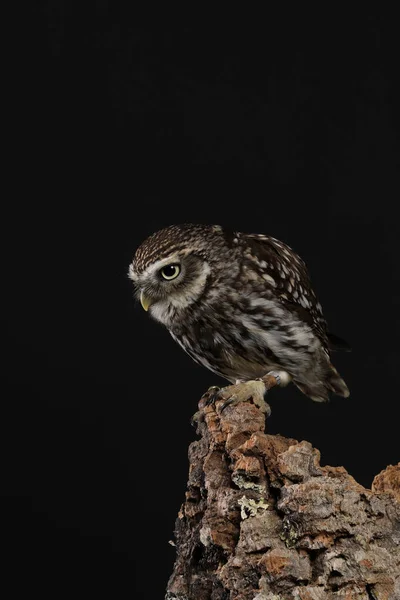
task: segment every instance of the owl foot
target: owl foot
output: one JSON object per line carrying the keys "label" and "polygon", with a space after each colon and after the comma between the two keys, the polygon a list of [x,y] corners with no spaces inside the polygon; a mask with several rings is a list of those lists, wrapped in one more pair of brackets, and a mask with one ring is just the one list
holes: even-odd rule
{"label": "owl foot", "polygon": [[269,417],[271,413],[271,409],[264,397],[268,390],[275,386],[284,386],[288,384],[290,380],[290,376],[284,371],[270,371],[264,376],[258,379],[245,381],[237,380],[237,384],[220,388],[216,386],[211,386],[203,396],[205,405],[215,405],[217,401],[225,400],[218,408],[218,412],[222,413],[227,406],[233,406],[239,403],[250,400],[264,413]]}
{"label": "owl foot", "polygon": [[220,414],[228,406],[233,406],[251,399],[254,404],[264,413],[269,417],[271,413],[271,409],[264,399],[264,395],[269,388],[263,380],[259,379],[260,380],[250,380],[222,388],[217,394],[217,400],[225,400],[219,408]]}

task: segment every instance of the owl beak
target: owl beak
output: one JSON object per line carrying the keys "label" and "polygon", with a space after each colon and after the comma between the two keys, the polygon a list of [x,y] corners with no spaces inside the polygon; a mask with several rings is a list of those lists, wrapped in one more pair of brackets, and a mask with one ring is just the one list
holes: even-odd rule
{"label": "owl beak", "polygon": [[150,298],[145,295],[143,291],[141,291],[140,296],[140,301],[142,306],[145,311],[149,311],[148,310],[152,302]]}

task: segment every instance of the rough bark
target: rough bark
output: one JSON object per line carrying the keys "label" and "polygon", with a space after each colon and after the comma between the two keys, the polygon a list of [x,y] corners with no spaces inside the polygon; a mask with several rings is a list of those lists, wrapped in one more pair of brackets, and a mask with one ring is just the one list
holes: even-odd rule
{"label": "rough bark", "polygon": [[376,477],[371,491],[360,485],[341,467],[320,467],[320,453],[307,442],[265,434],[265,415],[251,403],[228,406],[220,416],[213,405],[207,406],[203,397],[195,418],[200,439],[192,443],[189,450],[190,467],[187,493],[176,522],[175,536],[177,551],[175,566],[167,587],[166,600],[400,600],[400,465],[389,467]]}

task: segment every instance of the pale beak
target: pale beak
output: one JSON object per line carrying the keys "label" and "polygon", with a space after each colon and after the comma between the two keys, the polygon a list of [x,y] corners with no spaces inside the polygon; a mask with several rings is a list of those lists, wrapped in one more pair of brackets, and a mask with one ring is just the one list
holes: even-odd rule
{"label": "pale beak", "polygon": [[142,306],[145,311],[148,311],[149,308],[152,303],[152,300],[148,297],[145,295],[143,291],[141,291],[140,296],[140,301]]}

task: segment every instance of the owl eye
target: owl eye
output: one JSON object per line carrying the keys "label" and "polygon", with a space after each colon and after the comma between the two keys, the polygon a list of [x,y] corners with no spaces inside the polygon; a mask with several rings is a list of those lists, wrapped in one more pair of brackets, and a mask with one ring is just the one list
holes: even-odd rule
{"label": "owl eye", "polygon": [[160,271],[161,276],[166,280],[172,280],[176,278],[179,275],[180,271],[180,266],[177,264],[171,264],[162,268]]}

